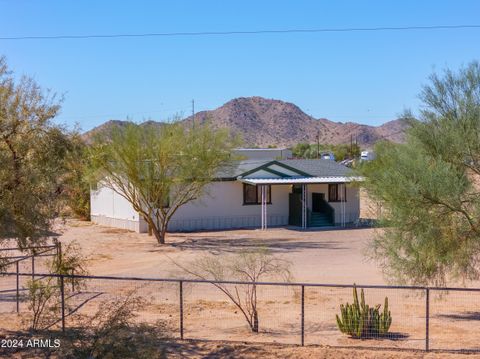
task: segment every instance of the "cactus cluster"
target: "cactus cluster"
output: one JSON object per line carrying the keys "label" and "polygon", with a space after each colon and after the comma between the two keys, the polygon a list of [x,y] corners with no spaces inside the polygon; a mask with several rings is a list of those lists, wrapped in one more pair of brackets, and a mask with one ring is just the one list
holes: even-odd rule
{"label": "cactus cluster", "polygon": [[380,310],[381,304],[371,307],[365,304],[365,298],[363,288],[361,291],[361,297],[359,302],[356,286],[353,287],[353,304],[346,303],[345,305],[340,305],[341,315],[336,315],[337,325],[342,333],[347,334],[354,338],[358,338],[379,337],[384,335],[388,332],[392,322],[391,314],[388,308],[388,297],[385,297],[385,301],[383,311]]}

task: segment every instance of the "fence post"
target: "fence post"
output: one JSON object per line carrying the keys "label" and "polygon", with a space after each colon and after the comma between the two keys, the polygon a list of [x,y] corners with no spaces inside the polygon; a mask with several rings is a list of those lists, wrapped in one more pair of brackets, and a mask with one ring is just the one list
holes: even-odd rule
{"label": "fence post", "polygon": [[65,305],[64,286],[64,276],[62,275],[60,275],[60,282],[61,300],[61,310],[62,328],[62,332],[65,332]]}
{"label": "fence post", "polygon": [[429,329],[430,303],[430,292],[429,288],[426,288],[426,332],[425,347],[425,351],[429,352]]}
{"label": "fence post", "polygon": [[304,346],[304,342],[305,332],[304,327],[305,329],[305,287],[306,286],[302,285],[301,290],[301,346]]}
{"label": "fence post", "polygon": [[183,341],[184,338],[183,315],[183,281],[179,281],[179,295],[180,313],[180,337]]}
{"label": "fence post", "polygon": [[74,273],[74,269],[72,268],[71,272],[72,278],[71,276],[72,284],[72,292],[75,292],[75,282]]}
{"label": "fence post", "polygon": [[35,278],[35,257],[33,253],[32,255],[32,259],[31,257],[32,263],[32,282]]}
{"label": "fence post", "polygon": [[61,242],[57,240],[57,244],[56,242],[57,248],[57,259],[60,264],[62,260],[62,246]]}
{"label": "fence post", "polygon": [[19,262],[17,259],[16,264],[16,310],[18,314],[19,312]]}

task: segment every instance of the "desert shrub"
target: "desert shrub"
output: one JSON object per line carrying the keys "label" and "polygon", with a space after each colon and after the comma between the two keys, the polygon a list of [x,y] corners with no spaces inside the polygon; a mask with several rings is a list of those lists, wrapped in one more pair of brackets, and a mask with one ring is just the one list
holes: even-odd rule
{"label": "desert shrub", "polygon": [[55,256],[52,261],[48,262],[49,269],[50,273],[66,275],[64,281],[66,287],[70,288],[70,287],[78,289],[85,287],[85,279],[83,278],[70,277],[72,274],[84,276],[90,274],[86,268],[87,259],[81,252],[81,248],[77,241],[73,241],[63,246],[63,250],[60,256]]}
{"label": "desert shrub", "polygon": [[48,277],[43,279],[31,280],[27,282],[28,308],[31,314],[26,320],[28,328],[35,331],[45,329],[60,318],[60,303],[59,292],[56,280],[56,278]]}
{"label": "desert shrub", "polygon": [[166,358],[166,353],[162,343],[168,336],[166,327],[162,322],[158,322],[154,325],[138,324],[136,320],[138,311],[144,307],[145,301],[142,297],[134,296],[132,291],[125,297],[113,300],[106,300],[100,304],[96,313],[92,316],[84,316],[75,327],[68,329],[60,350],[60,357],[65,358],[161,358]]}
{"label": "desert shrub", "polygon": [[369,307],[365,302],[364,289],[361,290],[361,298],[359,302],[356,286],[353,287],[353,304],[346,303],[345,305],[340,305],[341,314],[336,316],[337,326],[342,333],[347,334],[354,338],[363,338],[383,336],[388,332],[392,322],[391,314],[388,308],[388,297],[385,297],[383,312],[380,311],[381,305],[379,304],[374,307]]}
{"label": "desert shrub", "polygon": [[80,134],[80,132],[77,128],[69,137],[69,144],[65,160],[66,172],[64,176],[63,185],[64,204],[65,204],[64,212],[80,219],[86,220],[90,220],[90,184],[88,180],[86,170],[88,163],[88,150],[87,145]]}
{"label": "desert shrub", "polygon": [[[61,298],[60,277],[47,276],[43,278],[38,278],[28,281],[26,286],[28,307],[30,314],[25,319],[26,324],[30,330],[36,331],[50,328],[61,320],[60,305],[61,307]],[[65,246],[61,256],[55,256],[54,259],[47,263],[49,274],[57,274],[70,275],[73,273],[83,275],[89,275],[85,267],[86,258],[81,254],[79,245],[75,242],[72,242]],[[73,288],[77,290],[85,287],[85,279],[68,276],[64,278],[64,290],[65,306],[69,311],[70,307],[68,302]]]}
{"label": "desert shrub", "polygon": [[[280,279],[286,282],[291,281],[291,276],[290,269],[291,263],[283,259],[276,257],[266,248],[261,247],[256,249],[242,251],[236,254],[222,257],[207,255],[200,258],[186,267],[180,266],[182,269],[198,278],[206,280],[211,280],[213,285],[226,295],[229,300],[238,308],[248,324],[251,331],[255,333],[259,332],[258,298],[257,293],[258,282],[265,279]],[[249,284],[233,285],[226,284],[218,282],[229,281],[235,281],[246,282]]]}

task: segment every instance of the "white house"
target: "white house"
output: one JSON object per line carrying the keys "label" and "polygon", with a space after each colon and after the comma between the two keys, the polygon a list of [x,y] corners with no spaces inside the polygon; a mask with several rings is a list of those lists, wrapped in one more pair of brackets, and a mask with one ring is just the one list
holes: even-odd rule
{"label": "white house", "polygon": [[[333,161],[321,159],[314,160],[292,159],[248,159],[236,163],[230,169],[219,172],[214,182],[207,186],[206,192],[202,197],[179,208],[170,221],[168,231],[186,231],[243,228],[266,228],[270,226],[296,226],[300,227],[343,226],[359,219],[360,207],[358,187],[350,185],[356,178],[351,176],[350,169]],[[91,218],[93,222],[104,225],[132,230],[138,232],[148,232],[147,224],[124,198],[113,191],[99,185],[96,189],[91,191]]]}

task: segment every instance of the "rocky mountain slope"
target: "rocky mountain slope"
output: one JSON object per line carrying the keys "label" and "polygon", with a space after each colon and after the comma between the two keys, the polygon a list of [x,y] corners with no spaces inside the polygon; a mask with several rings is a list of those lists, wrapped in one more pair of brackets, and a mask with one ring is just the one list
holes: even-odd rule
{"label": "rocky mountain slope", "polygon": [[[242,97],[231,100],[215,110],[198,112],[195,116],[195,122],[200,123],[208,120],[214,128],[226,127],[242,136],[246,146],[256,146],[265,147],[269,145],[284,146],[291,146],[301,142],[315,143],[318,133],[321,144],[336,144],[349,143],[351,138],[356,139],[362,148],[369,148],[380,139],[386,139],[396,142],[402,142],[404,138],[404,131],[407,126],[405,121],[399,119],[387,122],[380,126],[371,126],[350,122],[345,123],[335,122],[322,118],[316,119],[306,114],[294,104],[277,100],[258,97]],[[123,126],[128,122],[111,120],[84,134],[86,138],[91,138],[93,134],[110,130],[114,126]],[[148,121],[148,126],[161,126],[161,122]],[[192,116],[181,121],[188,125],[192,125]]]}

